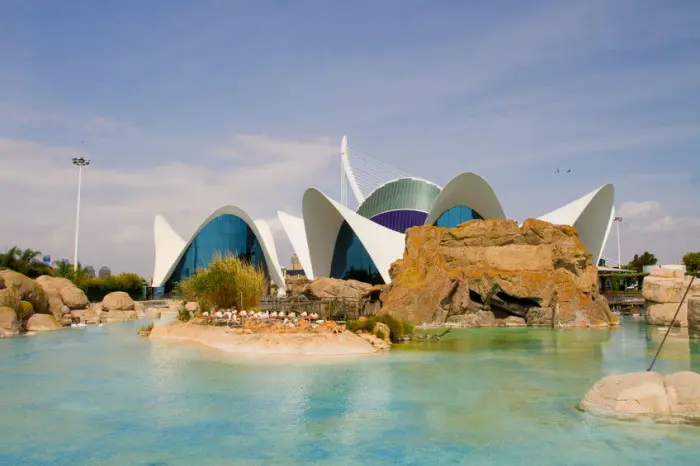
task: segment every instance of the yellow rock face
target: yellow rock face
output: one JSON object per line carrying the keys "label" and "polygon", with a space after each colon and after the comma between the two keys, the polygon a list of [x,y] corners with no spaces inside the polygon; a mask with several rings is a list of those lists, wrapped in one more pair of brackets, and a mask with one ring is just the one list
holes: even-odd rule
{"label": "yellow rock face", "polygon": [[474,220],[453,228],[425,226],[411,228],[407,231],[405,255],[393,264],[391,270],[392,284],[386,287],[381,296],[382,311],[416,324],[426,323],[441,324],[459,316],[480,311],[492,312],[497,320],[519,315],[531,325],[592,326],[607,326],[616,324],[616,320],[610,312],[606,302],[598,293],[598,275],[590,255],[580,242],[574,227],[555,225],[530,218],[520,227],[513,220]]}

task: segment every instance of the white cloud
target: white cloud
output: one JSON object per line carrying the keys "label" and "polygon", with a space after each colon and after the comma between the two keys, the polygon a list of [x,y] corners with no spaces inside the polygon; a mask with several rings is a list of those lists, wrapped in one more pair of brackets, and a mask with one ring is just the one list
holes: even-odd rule
{"label": "white cloud", "polygon": [[[75,219],[76,169],[69,163],[72,157],[85,156],[94,162],[83,171],[80,242],[80,261],[98,268],[106,264],[115,271],[132,270],[149,277],[152,265],[152,224],[155,213],[162,213],[183,237],[188,237],[204,217],[223,204],[234,204],[246,210],[253,218],[267,218],[278,243],[278,251],[283,261],[291,252],[275,214],[279,205],[300,203],[304,189],[320,180],[332,179],[327,176],[339,148],[329,140],[320,138],[304,140],[274,138],[261,135],[235,135],[226,147],[233,160],[219,160],[214,168],[194,163],[170,162],[137,170],[103,166],[98,155],[74,147],[42,144],[35,141],[6,138],[0,140],[0,196],[9,202],[0,230],[3,246],[33,247],[56,257],[72,257]],[[212,147],[202,143],[200,153],[212,153]]]}
{"label": "white cloud", "polygon": [[661,204],[656,201],[647,201],[637,202],[631,201],[629,202],[622,203],[616,213],[619,216],[623,217],[623,221],[636,219],[645,218],[661,210]]}

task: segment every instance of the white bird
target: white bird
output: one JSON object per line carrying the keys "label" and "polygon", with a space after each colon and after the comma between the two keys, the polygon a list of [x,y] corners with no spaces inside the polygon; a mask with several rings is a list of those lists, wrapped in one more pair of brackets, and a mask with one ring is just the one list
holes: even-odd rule
{"label": "white bird", "polygon": [[217,318],[223,318],[223,313],[220,311],[216,311],[214,315]]}
{"label": "white bird", "polygon": [[207,317],[209,316],[209,312],[207,311],[203,312],[202,315],[203,317]]}
{"label": "white bird", "polygon": [[285,317],[285,313],[284,311],[280,311],[278,315],[280,318],[284,318]]}
{"label": "white bird", "polygon": [[307,317],[307,315],[308,315],[306,311],[305,311],[301,313],[301,317]]}
{"label": "white bird", "polygon": [[274,311],[270,314],[270,317],[275,318],[276,318],[278,314],[276,313],[278,312]]}
{"label": "white bird", "polygon": [[239,313],[240,316],[245,317],[247,314],[248,313],[244,310],[241,310]]}
{"label": "white bird", "polygon": [[296,317],[296,313],[292,312],[290,312],[288,316],[290,317],[288,318],[292,318],[292,319]]}
{"label": "white bird", "polygon": [[98,326],[98,327],[102,327],[105,325],[103,323],[99,323]]}

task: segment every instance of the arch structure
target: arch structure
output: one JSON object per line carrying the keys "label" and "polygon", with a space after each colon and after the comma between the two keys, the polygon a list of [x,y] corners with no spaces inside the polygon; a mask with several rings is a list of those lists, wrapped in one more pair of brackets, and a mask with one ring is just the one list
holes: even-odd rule
{"label": "arch structure", "polygon": [[198,269],[206,267],[217,254],[224,255],[230,254],[244,258],[251,263],[260,267],[265,273],[267,278],[275,284],[283,294],[285,285],[272,234],[269,225],[263,220],[253,220],[241,209],[229,204],[216,210],[203,221],[187,242],[181,238],[161,215],[157,215],[154,222],[155,256],[153,279],[153,286],[163,286],[168,291],[179,281],[190,276]]}
{"label": "arch structure", "polygon": [[599,262],[613,222],[615,210],[614,205],[614,185],[607,184],[572,202],[538,218],[545,221],[556,224],[570,225],[576,228],[580,241],[592,255],[595,265]]}
{"label": "arch structure", "polygon": [[[303,196],[301,218],[278,212],[281,223],[309,279],[328,277],[345,279],[352,278],[371,283],[390,283],[389,270],[393,262],[402,257],[405,245],[405,230],[411,226],[430,225],[453,227],[473,219],[506,219],[505,212],[492,187],[478,174],[467,172],[456,176],[443,188],[426,181],[410,177],[402,177],[380,185],[367,195],[355,212],[316,189],[308,189]],[[572,225],[576,228],[582,243],[597,261],[606,242],[614,215],[614,190],[612,185],[606,185],[540,218],[551,223]]]}

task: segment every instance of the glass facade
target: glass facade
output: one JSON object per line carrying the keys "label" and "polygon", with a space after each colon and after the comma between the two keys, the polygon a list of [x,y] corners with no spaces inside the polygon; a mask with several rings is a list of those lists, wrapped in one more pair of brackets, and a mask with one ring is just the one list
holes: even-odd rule
{"label": "glass facade", "polygon": [[450,228],[455,227],[462,223],[476,219],[484,219],[477,211],[465,206],[455,206],[443,212],[435,222],[434,225],[440,227]]}
{"label": "glass facade", "polygon": [[412,210],[395,210],[376,215],[370,219],[374,222],[398,232],[404,233],[408,228],[424,224],[428,214],[424,212]]}
{"label": "glass facade", "polygon": [[442,189],[432,183],[422,180],[410,178],[402,178],[387,183],[373,191],[357,209],[357,213],[366,218],[372,218],[382,213],[391,211],[406,210],[429,212]]}
{"label": "glass facade", "polygon": [[354,279],[372,284],[383,283],[383,280],[369,254],[361,242],[347,222],[343,222],[337,236],[335,247],[332,260],[330,276],[333,278],[348,279]]}
{"label": "glass facade", "polygon": [[261,268],[269,278],[268,271],[262,247],[254,233],[245,221],[235,215],[225,214],[210,221],[196,236],[187,248],[165,285],[165,292],[170,292],[176,283],[191,276],[198,269],[207,267],[217,254],[222,256],[233,255],[240,257]]}

